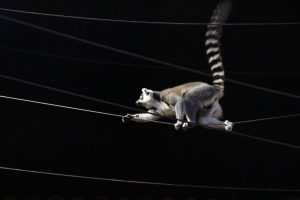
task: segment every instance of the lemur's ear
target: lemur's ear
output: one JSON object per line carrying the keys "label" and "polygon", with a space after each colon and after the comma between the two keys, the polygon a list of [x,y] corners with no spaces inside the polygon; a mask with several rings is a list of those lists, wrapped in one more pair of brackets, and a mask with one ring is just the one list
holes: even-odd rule
{"label": "lemur's ear", "polygon": [[160,93],[159,92],[155,92],[154,90],[153,94],[153,98],[158,101],[161,101]]}

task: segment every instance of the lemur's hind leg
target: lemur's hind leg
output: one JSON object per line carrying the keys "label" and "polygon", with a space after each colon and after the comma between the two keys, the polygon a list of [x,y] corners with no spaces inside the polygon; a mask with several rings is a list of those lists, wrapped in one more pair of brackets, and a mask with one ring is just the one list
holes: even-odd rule
{"label": "lemur's hind leg", "polygon": [[[178,101],[175,107],[176,116],[177,120],[176,124],[174,125],[176,130],[178,130],[182,127],[185,131],[186,130],[195,126],[196,125],[197,113],[196,105],[192,104],[194,103],[185,99],[181,99],[183,100]],[[188,122],[185,122],[181,121],[182,119],[183,121],[185,116]]]}
{"label": "lemur's hind leg", "polygon": [[175,129],[178,130],[182,127],[183,121],[181,120],[184,120],[185,111],[185,107],[186,107],[183,100],[180,100],[176,103],[175,108],[175,112],[177,121],[174,125]]}
{"label": "lemur's hind leg", "polygon": [[223,122],[218,119],[222,113],[222,109],[218,101],[217,101],[213,103],[210,109],[206,115],[200,117],[198,122],[207,127],[218,129],[226,130],[227,131],[231,131],[233,127],[233,123],[227,120]]}
{"label": "lemur's hind leg", "polygon": [[223,117],[223,110],[220,104],[219,105],[219,101],[215,101],[212,105],[210,110],[209,108],[208,116],[209,115],[212,117],[219,119]]}
{"label": "lemur's hind leg", "polygon": [[184,122],[182,126],[182,128],[186,131],[187,129],[195,127],[197,122],[197,104],[196,106],[194,102],[185,101],[185,112],[186,118],[188,122]]}

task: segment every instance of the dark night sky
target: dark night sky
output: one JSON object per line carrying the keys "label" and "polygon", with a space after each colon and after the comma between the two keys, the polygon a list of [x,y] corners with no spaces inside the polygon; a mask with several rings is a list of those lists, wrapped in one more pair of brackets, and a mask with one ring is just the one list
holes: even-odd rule
{"label": "dark night sky", "polygon": [[[154,124],[122,124],[121,119],[5,100],[0,101],[1,114],[0,165],[22,168],[102,177],[206,185],[300,189],[300,163],[300,151],[289,148],[247,139],[217,131],[198,128],[186,132],[173,130],[173,127]],[[152,65],[148,68],[96,64],[14,52],[0,48],[1,62],[1,73],[102,99],[133,106],[143,87],[159,90],[189,81],[211,81],[210,79],[190,73],[166,68],[134,58],[122,55],[0,20],[0,46],[30,50],[46,53],[105,61]],[[94,22],[14,14],[0,11],[0,13],[26,21],[97,42],[151,57],[201,70],[209,70],[204,49],[204,39],[205,27],[149,25]],[[263,26],[259,27],[247,26],[225,26],[222,42],[222,49],[226,71],[247,72],[290,72],[299,73],[300,26]],[[149,1],[44,1],[10,1],[0,1],[0,7],[50,13],[105,18],[156,21],[207,22],[217,1],[202,0],[153,2]],[[191,196],[253,198],[262,195],[284,198],[293,194],[289,193],[260,193],[178,189],[92,182],[44,176],[20,174],[0,171],[0,184],[6,186],[0,195],[63,195],[67,196],[86,195],[90,197],[101,194],[107,195],[158,196]],[[299,100],[263,92],[229,83],[227,82],[225,96],[222,102],[225,112],[225,118],[234,121],[289,114],[300,112]],[[281,22],[300,21],[299,8],[296,0],[286,0],[281,2],[267,1],[234,1],[234,11],[227,22]],[[129,111],[0,79],[0,94],[126,115]],[[300,145],[299,127],[299,118],[294,118],[236,126],[236,131],[292,144]],[[230,78],[299,95],[299,76],[257,75],[242,75],[226,73]]]}

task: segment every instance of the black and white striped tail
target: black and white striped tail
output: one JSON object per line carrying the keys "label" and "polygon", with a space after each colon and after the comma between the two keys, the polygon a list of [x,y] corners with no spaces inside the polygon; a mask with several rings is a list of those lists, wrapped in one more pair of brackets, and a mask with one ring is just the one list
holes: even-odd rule
{"label": "black and white striped tail", "polygon": [[230,13],[231,8],[231,4],[229,1],[225,0],[226,1],[221,1],[217,6],[213,12],[211,19],[211,23],[207,27],[205,46],[206,46],[206,51],[208,58],[208,62],[211,69],[212,74],[213,78],[213,86],[219,89],[225,90],[224,89],[224,85],[225,73],[223,65],[221,52],[220,48],[221,44],[220,41],[222,33],[222,29],[223,29],[222,23],[224,23]]}

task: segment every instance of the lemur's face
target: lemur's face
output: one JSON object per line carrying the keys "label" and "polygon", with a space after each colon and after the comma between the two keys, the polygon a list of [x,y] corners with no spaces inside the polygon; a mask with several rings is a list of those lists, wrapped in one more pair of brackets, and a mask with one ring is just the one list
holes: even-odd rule
{"label": "lemur's face", "polygon": [[153,98],[153,96],[154,92],[151,90],[149,90],[145,88],[143,88],[142,91],[140,98],[136,101],[136,103],[138,106],[142,106],[148,109],[155,108],[156,108],[156,106],[158,102],[158,101]]}

